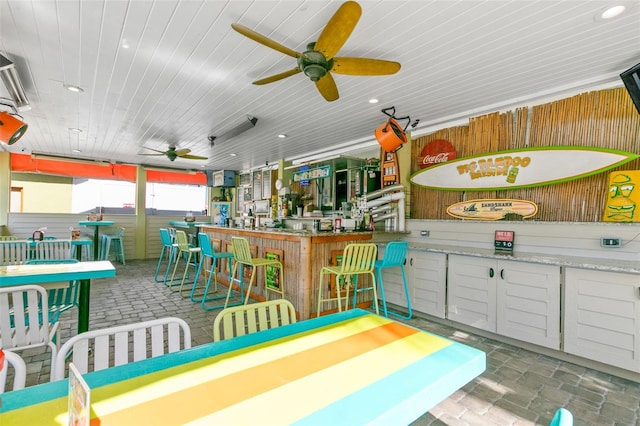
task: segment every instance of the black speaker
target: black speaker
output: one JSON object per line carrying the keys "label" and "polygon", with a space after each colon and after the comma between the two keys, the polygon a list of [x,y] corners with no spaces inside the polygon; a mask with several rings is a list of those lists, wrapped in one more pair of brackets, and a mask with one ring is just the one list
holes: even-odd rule
{"label": "black speaker", "polygon": [[639,114],[640,112],[640,62],[634,66],[620,74],[620,76]]}

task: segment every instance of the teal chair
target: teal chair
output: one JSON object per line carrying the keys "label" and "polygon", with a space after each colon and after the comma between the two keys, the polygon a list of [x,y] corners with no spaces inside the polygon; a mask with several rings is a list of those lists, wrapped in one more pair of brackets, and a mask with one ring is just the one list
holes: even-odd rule
{"label": "teal chair", "polygon": [[[226,295],[207,297],[213,280],[214,292],[217,292],[217,274],[216,270],[220,260],[227,260],[227,269],[230,275],[232,268],[232,261],[234,257],[233,253],[216,251],[213,247],[208,234],[200,232],[197,236],[200,249],[200,256],[190,297],[191,301],[196,302],[201,302],[203,309],[208,310],[223,308],[224,304],[212,305],[207,305],[207,302],[215,300],[224,299]],[[204,289],[203,293],[197,294],[197,285],[200,274],[207,259],[211,261],[211,269],[207,270],[205,266],[205,271],[209,273]],[[229,276],[229,283],[231,286],[231,279]],[[201,295],[201,299],[196,297]]]}
{"label": "teal chair", "polygon": [[568,410],[564,408],[559,408],[556,412],[554,416],[551,421],[550,426],[573,426],[573,417],[572,413]]}
{"label": "teal chair", "polygon": [[[159,230],[162,246],[161,252],[158,261],[155,271],[154,280],[157,282],[162,282],[166,285],[169,272],[172,263],[175,259],[178,248],[177,243],[174,243],[170,234],[169,230],[165,228],[160,228]],[[164,279],[158,279],[158,277],[162,262],[165,254],[167,258],[167,264],[164,276]]]}
{"label": "teal chair", "polygon": [[[79,293],[79,281],[71,281],[64,285],[56,283],[44,284],[40,284],[47,290],[47,295],[49,311],[49,323],[57,323],[61,313],[71,309],[78,307]],[[73,263],[77,263],[77,259],[34,259],[26,262],[26,264],[50,264]]]}
{"label": "teal chair", "polygon": [[123,239],[125,231],[125,228],[120,227],[112,234],[103,234],[101,244],[101,252],[100,260],[109,260],[110,250],[111,245],[114,245],[115,258],[116,262],[118,259],[124,265],[126,264],[125,260]]}
{"label": "teal chair", "polygon": [[[412,319],[412,314],[411,299],[410,299],[406,274],[404,267],[408,250],[408,243],[405,241],[396,241],[394,242],[389,242],[386,246],[383,259],[376,261],[374,266],[377,281],[379,285],[384,316],[388,317],[389,314],[406,319]],[[402,274],[405,296],[407,303],[408,315],[403,315],[397,314],[392,312],[388,312],[382,276],[382,270],[387,268],[400,268]]]}

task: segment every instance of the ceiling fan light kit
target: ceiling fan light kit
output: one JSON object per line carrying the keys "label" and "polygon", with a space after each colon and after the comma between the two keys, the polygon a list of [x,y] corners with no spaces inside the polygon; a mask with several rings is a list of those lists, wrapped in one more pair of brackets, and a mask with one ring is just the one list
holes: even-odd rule
{"label": "ceiling fan light kit", "polygon": [[360,18],[362,10],[359,4],[354,1],[347,1],[341,5],[328,22],[319,36],[317,41],[309,43],[305,52],[301,53],[294,51],[267,37],[237,23],[232,24],[233,29],[243,35],[261,44],[297,59],[297,68],[255,81],[252,84],[261,85],[275,82],[302,72],[315,83],[317,89],[327,102],[338,100],[339,96],[336,84],[330,72],[347,75],[361,76],[389,75],[398,72],[401,66],[398,62],[367,58],[341,57],[334,57],[342,47],[351,34]]}

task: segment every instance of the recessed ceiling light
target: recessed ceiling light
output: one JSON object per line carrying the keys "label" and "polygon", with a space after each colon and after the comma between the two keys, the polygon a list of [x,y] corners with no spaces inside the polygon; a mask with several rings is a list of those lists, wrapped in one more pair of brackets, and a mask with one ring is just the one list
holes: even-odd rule
{"label": "recessed ceiling light", "polygon": [[83,90],[81,87],[74,85],[63,84],[64,88],[70,91],[78,93],[84,92],[84,88]]}
{"label": "recessed ceiling light", "polygon": [[230,153],[231,158],[232,157],[235,157],[239,154],[235,153]]}
{"label": "recessed ceiling light", "polygon": [[281,138],[285,138],[288,136],[285,134],[278,134],[278,136],[276,137]]}
{"label": "recessed ceiling light", "polygon": [[72,152],[75,153],[80,153],[83,152],[79,149],[72,149]]}
{"label": "recessed ceiling light", "polygon": [[70,132],[77,133],[81,133],[83,130],[79,128],[70,128],[68,129]]}
{"label": "recessed ceiling light", "polygon": [[376,98],[371,98],[370,100],[369,98],[369,103],[374,104],[378,103],[380,101]]}
{"label": "recessed ceiling light", "polygon": [[600,15],[600,18],[604,20],[611,19],[616,17],[622,14],[625,10],[625,6],[623,5],[614,5],[616,6],[609,7],[603,11]]}

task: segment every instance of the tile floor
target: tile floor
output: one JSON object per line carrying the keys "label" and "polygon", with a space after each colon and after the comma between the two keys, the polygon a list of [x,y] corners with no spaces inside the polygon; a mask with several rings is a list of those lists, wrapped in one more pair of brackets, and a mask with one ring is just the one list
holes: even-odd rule
{"label": "tile floor", "polygon": [[[573,412],[575,425],[640,425],[640,384],[528,351],[520,348],[464,332],[419,317],[406,322],[422,329],[456,340],[485,351],[487,355],[487,371],[415,421],[416,425],[547,425],[558,407],[564,406]],[[178,316],[188,322],[191,327],[193,346],[211,342],[213,320],[220,310],[204,311],[199,306],[171,292],[163,284],[154,282],[155,260],[128,262],[126,266],[116,263],[117,277],[110,279],[97,280],[92,284],[90,325],[92,329],[168,316]],[[49,353],[38,349],[21,351],[28,363],[27,386],[49,381]],[[62,342],[74,333],[77,326],[77,312],[72,309],[61,316]]]}

